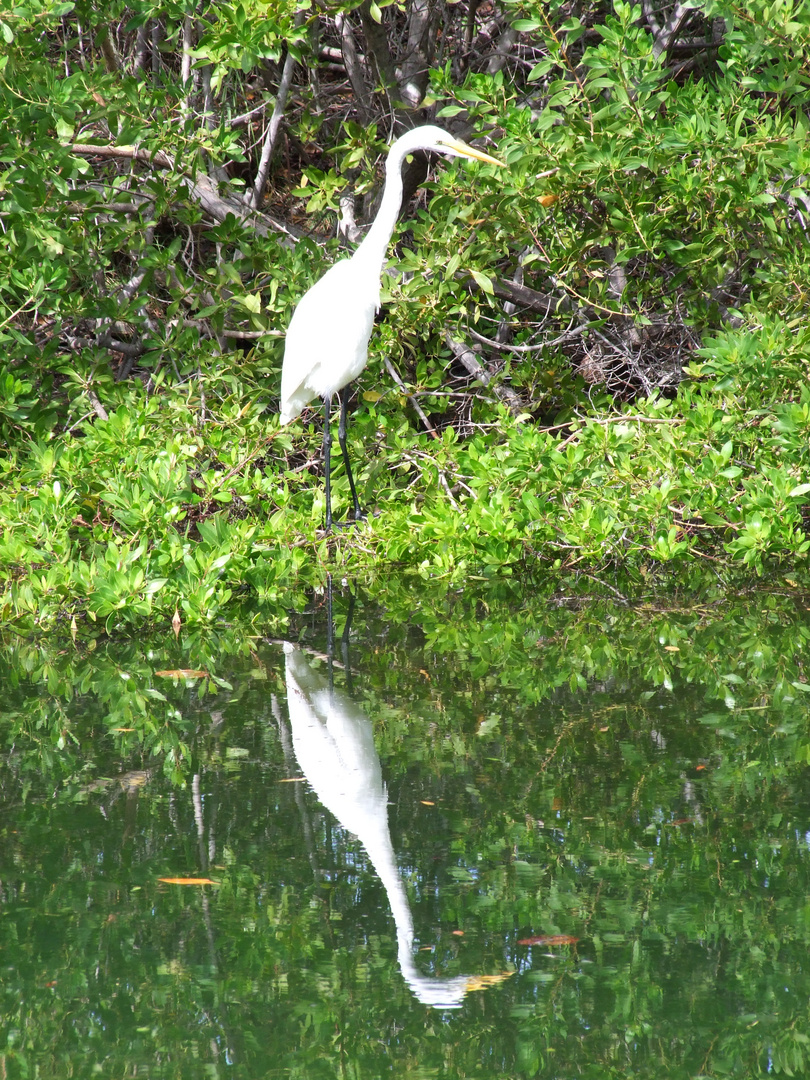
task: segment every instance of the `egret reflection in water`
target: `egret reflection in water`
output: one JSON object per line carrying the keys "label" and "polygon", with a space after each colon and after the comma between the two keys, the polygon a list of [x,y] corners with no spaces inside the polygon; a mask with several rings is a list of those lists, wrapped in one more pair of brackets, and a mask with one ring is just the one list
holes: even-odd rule
{"label": "egret reflection in water", "polygon": [[459,1008],[467,992],[500,982],[509,975],[461,976],[445,979],[422,975],[417,969],[413,958],[414,926],[406,892],[398,869],[389,831],[386,790],[369,720],[348,695],[336,690],[312,667],[299,647],[285,642],[287,699],[294,752],[300,768],[321,802],[345,828],[359,839],[385,889],[396,926],[398,962],[405,981],[419,1001],[438,1009]]}

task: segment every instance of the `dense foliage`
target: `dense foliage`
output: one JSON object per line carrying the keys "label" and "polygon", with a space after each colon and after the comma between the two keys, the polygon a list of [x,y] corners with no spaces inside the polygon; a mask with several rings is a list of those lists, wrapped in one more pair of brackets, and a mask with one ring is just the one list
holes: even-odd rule
{"label": "dense foliage", "polygon": [[[325,565],[361,572],[392,563],[430,575],[622,568],[638,576],[654,564],[704,559],[748,573],[805,559],[810,427],[807,220],[809,13],[802,0],[696,6],[503,2],[306,5],[249,1],[209,5],[36,1],[4,10],[0,62],[0,378],[2,619],[47,626],[64,614],[134,624],[150,616],[210,623],[244,590],[272,600],[293,581],[315,580]],[[318,420],[279,429],[276,408],[284,329],[297,298],[336,255],[334,214],[350,242],[372,216],[384,143],[404,127],[433,118],[487,144],[508,166],[438,167],[400,235],[367,370],[359,382],[352,446],[369,520],[349,533],[323,538]],[[338,512],[348,504],[341,472],[334,487]],[[415,161],[405,180],[413,192],[424,175]]]}

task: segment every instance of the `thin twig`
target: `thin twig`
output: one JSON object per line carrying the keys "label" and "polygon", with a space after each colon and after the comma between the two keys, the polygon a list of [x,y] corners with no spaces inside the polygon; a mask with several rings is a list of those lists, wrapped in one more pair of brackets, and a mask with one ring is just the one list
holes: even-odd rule
{"label": "thin twig", "polygon": [[466,328],[470,334],[482,343],[496,348],[500,350],[516,353],[529,353],[565,343],[579,336],[589,328],[586,324],[569,331],[566,331],[557,338],[534,345],[524,345],[512,346],[487,338],[476,331],[471,327]]}
{"label": "thin twig", "polygon": [[409,403],[417,414],[428,432],[437,441],[440,437],[412,393],[407,388],[391,362],[387,356],[383,356],[383,362],[387,370],[398,386],[405,395]]}

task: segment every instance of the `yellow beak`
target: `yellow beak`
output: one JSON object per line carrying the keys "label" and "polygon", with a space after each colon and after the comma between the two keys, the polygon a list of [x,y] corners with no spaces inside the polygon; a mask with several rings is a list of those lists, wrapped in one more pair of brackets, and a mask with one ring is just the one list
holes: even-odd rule
{"label": "yellow beak", "polygon": [[453,139],[444,140],[443,144],[448,150],[457,155],[463,157],[502,167],[505,165],[493,157],[467,144],[460,140]]}

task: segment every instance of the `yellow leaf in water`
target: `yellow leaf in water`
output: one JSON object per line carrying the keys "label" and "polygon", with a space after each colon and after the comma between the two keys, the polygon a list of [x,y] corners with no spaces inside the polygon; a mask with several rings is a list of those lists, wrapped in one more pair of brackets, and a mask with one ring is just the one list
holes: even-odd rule
{"label": "yellow leaf in water", "polygon": [[157,879],[162,883],[182,885],[218,885],[221,883],[208,878],[180,877],[164,877]]}

